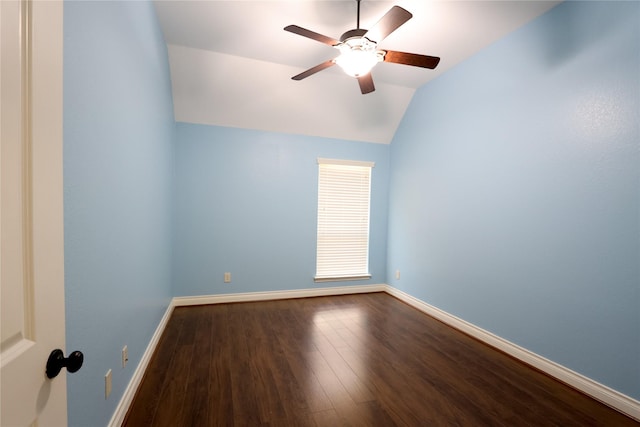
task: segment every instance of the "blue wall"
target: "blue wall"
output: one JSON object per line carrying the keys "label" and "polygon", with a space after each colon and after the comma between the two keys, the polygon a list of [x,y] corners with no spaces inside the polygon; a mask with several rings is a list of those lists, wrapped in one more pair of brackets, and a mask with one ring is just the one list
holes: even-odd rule
{"label": "blue wall", "polygon": [[[486,49],[417,91],[392,143],[389,226],[388,283],[446,311],[639,400],[640,396],[640,84],[640,2],[566,2]],[[398,282],[392,274],[397,268],[403,274]]]}
{"label": "blue wall", "polygon": [[[388,145],[354,142],[209,126],[178,123],[176,133],[176,159],[174,247],[174,294],[180,296],[301,289],[327,286],[384,283],[386,278],[387,209],[388,193]],[[317,207],[317,157],[375,161],[372,173],[370,258],[371,280],[365,281],[314,284]],[[232,272],[232,283],[223,283],[224,272]]]}
{"label": "blue wall", "polygon": [[[170,82],[166,49],[152,4],[147,2],[64,2],[64,166],[66,316],[67,351],[81,349],[85,357],[84,368],[68,377],[69,424],[73,426],[98,426],[107,424],[170,300],[172,143],[174,128]],[[108,400],[104,396],[104,376],[109,368],[113,373],[113,391]],[[121,348],[128,344],[130,361],[126,368],[121,368]]]}

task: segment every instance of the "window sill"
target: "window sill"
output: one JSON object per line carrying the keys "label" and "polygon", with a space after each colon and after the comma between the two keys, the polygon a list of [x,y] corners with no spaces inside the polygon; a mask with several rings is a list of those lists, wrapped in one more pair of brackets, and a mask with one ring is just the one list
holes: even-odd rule
{"label": "window sill", "polygon": [[367,280],[372,278],[371,274],[365,274],[363,275],[356,275],[342,276],[320,277],[314,277],[314,282],[318,283],[325,282],[331,282],[350,281]]}

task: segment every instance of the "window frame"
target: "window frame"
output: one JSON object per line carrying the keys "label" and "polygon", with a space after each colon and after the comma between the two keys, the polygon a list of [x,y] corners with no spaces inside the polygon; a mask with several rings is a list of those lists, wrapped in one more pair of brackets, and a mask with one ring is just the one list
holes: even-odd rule
{"label": "window frame", "polygon": [[[316,241],[316,270],[314,278],[314,282],[324,282],[358,280],[366,280],[372,277],[369,264],[372,172],[375,162],[336,159],[318,158],[318,179]],[[353,193],[355,204],[348,206],[346,216],[340,216],[340,207],[344,212],[345,205],[339,204],[333,215],[325,209],[328,200],[320,198],[328,195],[334,203],[340,203],[341,195],[331,194],[331,190],[327,186],[349,191]],[[349,242],[350,246],[356,243],[355,251],[347,250],[336,241],[335,237],[346,231],[354,235],[354,239]],[[344,257],[345,252],[353,252],[354,256],[331,270],[330,262],[331,258]],[[345,181],[340,182],[331,180],[340,177],[340,173]],[[362,178],[366,174],[366,185],[362,185]],[[332,242],[335,247],[331,248],[331,235],[335,236]],[[345,230],[344,223],[351,225]],[[366,215],[362,206],[366,204]],[[358,172],[357,168],[367,169]],[[361,232],[366,229],[366,233]]]}

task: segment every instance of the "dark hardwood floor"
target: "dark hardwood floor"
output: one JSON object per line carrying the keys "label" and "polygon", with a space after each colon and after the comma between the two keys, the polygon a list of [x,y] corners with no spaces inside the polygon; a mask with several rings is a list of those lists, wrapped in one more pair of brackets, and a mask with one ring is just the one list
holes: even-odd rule
{"label": "dark hardwood floor", "polygon": [[497,426],[636,426],[640,424],[608,407],[441,323],[384,293],[175,308],[124,423],[129,426]]}

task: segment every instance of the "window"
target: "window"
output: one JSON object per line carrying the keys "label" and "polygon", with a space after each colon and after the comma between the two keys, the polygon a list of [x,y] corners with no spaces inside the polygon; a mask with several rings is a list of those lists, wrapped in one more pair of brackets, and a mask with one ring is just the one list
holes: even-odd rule
{"label": "window", "polygon": [[315,282],[366,279],[371,277],[368,266],[370,199],[370,184],[371,170],[375,163],[325,159],[318,159],[319,168],[317,244],[317,257]]}

